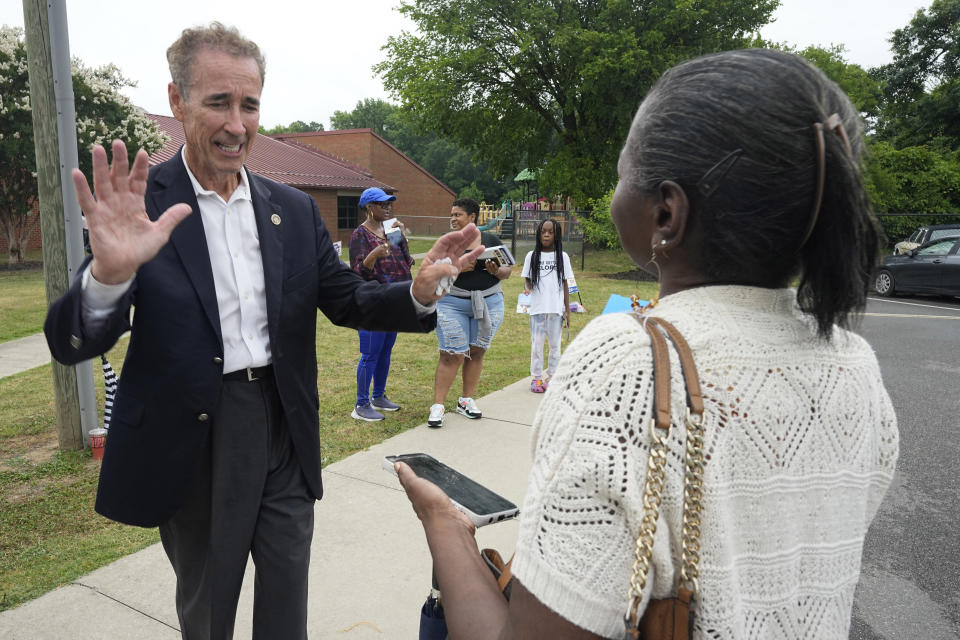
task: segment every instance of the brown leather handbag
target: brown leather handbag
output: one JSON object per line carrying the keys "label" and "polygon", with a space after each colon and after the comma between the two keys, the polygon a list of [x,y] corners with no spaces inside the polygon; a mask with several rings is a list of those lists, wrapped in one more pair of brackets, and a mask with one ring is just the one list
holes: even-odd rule
{"label": "brown leather handbag", "polygon": [[[704,459],[703,454],[703,399],[697,371],[689,345],[677,329],[662,317],[636,317],[650,335],[654,365],[654,411],[650,426],[651,444],[643,497],[643,517],[637,541],[630,590],[631,603],[625,618],[624,640],[688,640],[693,626],[692,604],[698,593],[698,571]],[[639,620],[638,611],[648,574],[663,487],[667,440],[671,426],[670,381],[670,365],[666,339],[671,341],[679,356],[686,388],[687,409],[685,419],[686,432],[681,577],[676,597],[661,599],[651,599]]]}

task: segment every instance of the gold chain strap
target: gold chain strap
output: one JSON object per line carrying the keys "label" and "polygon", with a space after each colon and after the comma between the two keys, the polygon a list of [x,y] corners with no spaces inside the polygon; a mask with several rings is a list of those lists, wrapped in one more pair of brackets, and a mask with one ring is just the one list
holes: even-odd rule
{"label": "gold chain strap", "polygon": [[649,571],[649,564],[651,559],[664,482],[664,470],[666,459],[666,436],[658,435],[655,420],[651,420],[650,429],[652,443],[650,448],[643,499],[644,514],[635,548],[635,558],[628,596],[633,600],[629,614],[632,619],[637,619],[637,611]]}
{"label": "gold chain strap", "polygon": [[681,584],[690,590],[695,598],[698,593],[700,534],[703,491],[703,474],[704,470],[703,441],[704,431],[702,414],[693,414],[688,407],[686,414],[686,433],[683,522],[682,527],[682,547]]}
{"label": "gold chain strap", "polygon": [[[704,466],[703,446],[704,432],[702,402],[698,402],[696,414],[688,406],[685,415],[684,496],[681,541],[682,545],[680,586],[689,589],[693,598],[697,598],[699,587],[699,562]],[[655,418],[650,423],[651,443],[643,496],[643,516],[635,548],[635,558],[628,596],[631,600],[631,606],[626,618],[635,621],[639,620],[637,613],[647,579],[662,498],[669,426],[659,428]],[[699,384],[694,371],[690,371],[688,381],[697,385],[696,392],[699,396]],[[680,340],[685,353],[689,354],[689,347],[674,329],[675,341]],[[657,375],[667,375],[666,385],[669,386],[669,363]],[[659,342],[662,338],[651,334],[652,342]],[[654,327],[643,324],[650,331],[660,331]]]}

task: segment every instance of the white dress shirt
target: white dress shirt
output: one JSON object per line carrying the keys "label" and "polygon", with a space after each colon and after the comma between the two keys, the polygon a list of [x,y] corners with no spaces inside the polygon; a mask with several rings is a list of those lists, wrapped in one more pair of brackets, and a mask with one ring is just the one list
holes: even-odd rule
{"label": "white dress shirt", "polygon": [[267,320],[265,281],[259,238],[246,169],[241,167],[239,184],[226,203],[218,193],[202,188],[187,165],[187,172],[195,191],[203,224],[214,280],[224,348],[224,372],[230,372],[249,367],[263,366],[272,362]]}
{"label": "white dress shirt", "polygon": [[[228,373],[248,367],[258,367],[271,363],[271,351],[268,331],[264,271],[248,176],[245,168],[241,168],[239,184],[226,203],[219,194],[201,186],[190,169],[183,149],[182,158],[196,195],[203,224],[213,274],[224,347],[224,372]],[[133,278],[124,283],[113,285],[100,284],[91,274],[89,265],[82,276],[81,306],[84,324],[91,330],[105,321],[116,304],[133,282]],[[436,304],[422,305],[413,297],[411,284],[411,298],[419,316],[423,317],[435,311]]]}
{"label": "white dress shirt", "polygon": [[[185,153],[181,150],[186,170],[195,192],[203,225],[214,281],[224,349],[224,373],[250,367],[264,366],[272,362],[268,331],[264,274],[259,239],[246,169],[241,167],[239,184],[226,202],[216,192],[202,188],[187,164]],[[91,276],[89,266],[83,276],[82,306],[85,324],[89,327],[105,320],[116,303],[129,287],[133,280],[117,285],[104,285]]]}

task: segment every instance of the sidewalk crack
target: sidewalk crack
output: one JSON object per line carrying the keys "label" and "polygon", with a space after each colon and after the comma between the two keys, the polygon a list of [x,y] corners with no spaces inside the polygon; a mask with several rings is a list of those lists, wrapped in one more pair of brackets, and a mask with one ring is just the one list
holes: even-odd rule
{"label": "sidewalk crack", "polygon": [[135,607],[104,592],[96,587],[77,581],[70,582],[70,584],[82,587],[88,589],[125,607],[162,625],[180,634],[180,629],[150,614],[140,610]]}

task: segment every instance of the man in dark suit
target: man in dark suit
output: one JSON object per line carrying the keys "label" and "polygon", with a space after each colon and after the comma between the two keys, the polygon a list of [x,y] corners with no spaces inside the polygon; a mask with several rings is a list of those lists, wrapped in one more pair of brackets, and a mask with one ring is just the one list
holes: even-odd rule
{"label": "man in dark suit", "polygon": [[96,501],[96,511],[110,518],[138,526],[159,526],[163,545],[177,576],[177,607],[183,638],[231,638],[244,567],[250,554],[255,562],[254,638],[306,638],[307,577],[315,500],[322,496],[315,347],[317,308],[337,325],[374,330],[428,331],[435,326],[439,282],[456,274],[477,229],[442,237],[428,254],[415,282],[390,285],[364,281],[339,260],[313,199],[303,193],[248,172],[243,165],[257,132],[265,63],[256,45],[219,23],[185,31],[167,52],[173,81],[167,87],[171,109],[184,126],[186,145],[174,158],[149,170],[142,149],[128,173],[126,146],[115,140],[111,166],[102,147],[93,148],[95,200],[82,173],[73,172],[78,199],[87,219],[92,252],[69,291],[50,308],[44,330],[55,359],[73,364],[106,352],[128,328],[132,333],[117,395]]}

